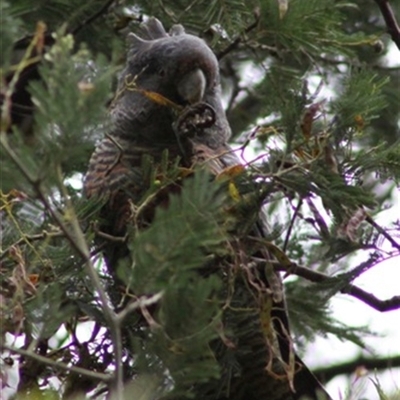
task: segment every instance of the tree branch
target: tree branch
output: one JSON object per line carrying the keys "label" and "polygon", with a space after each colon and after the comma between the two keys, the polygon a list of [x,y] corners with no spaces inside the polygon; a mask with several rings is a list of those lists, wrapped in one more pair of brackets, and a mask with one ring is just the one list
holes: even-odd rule
{"label": "tree branch", "polygon": [[374,0],[380,9],[382,15],[385,21],[387,27],[387,31],[400,51],[400,28],[396,20],[393,10],[390,5],[389,0]]}
{"label": "tree branch", "polygon": [[62,362],[55,361],[44,356],[39,355],[33,352],[26,350],[5,345],[2,345],[1,348],[2,351],[6,350],[12,353],[31,358],[43,364],[59,369],[73,373],[89,377],[89,378],[105,382],[109,382],[113,376],[102,373],[96,372],[79,367],[69,365]]}
{"label": "tree branch", "polygon": [[360,288],[354,285],[350,284],[347,287],[341,290],[341,293],[348,294],[360,300],[371,307],[378,311],[383,312],[392,311],[400,308],[400,296],[393,296],[392,298],[383,300],[379,299],[371,293],[367,292]]}
{"label": "tree branch", "polygon": [[389,234],[368,215],[367,214],[366,220],[369,224],[373,226],[378,232],[388,240],[395,249],[400,250],[400,244],[395,241]]}
{"label": "tree branch", "polygon": [[[356,298],[378,311],[385,312],[400,309],[400,295],[391,297],[393,298],[382,300],[372,294],[352,284],[348,284],[340,290],[341,293],[349,295]],[[296,275],[316,283],[326,282],[330,280],[336,279],[320,272],[311,270],[311,269],[293,263],[287,266],[280,263],[271,261],[276,271],[286,272],[289,276],[291,274]],[[259,264],[265,264],[265,260],[253,258]]]}
{"label": "tree branch", "polygon": [[360,357],[356,359],[343,363],[335,365],[324,367],[318,368],[312,371],[318,378],[325,382],[329,381],[338,375],[348,375],[355,372],[359,367],[363,367],[369,370],[385,370],[389,368],[400,367],[400,355],[398,356],[383,358],[370,358]]}

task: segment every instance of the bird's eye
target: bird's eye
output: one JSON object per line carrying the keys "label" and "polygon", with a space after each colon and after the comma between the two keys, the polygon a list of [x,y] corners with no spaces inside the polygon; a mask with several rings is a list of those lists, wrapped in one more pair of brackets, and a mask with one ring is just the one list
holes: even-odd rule
{"label": "bird's eye", "polygon": [[161,77],[165,77],[166,73],[165,69],[164,68],[160,68],[158,71],[158,75]]}

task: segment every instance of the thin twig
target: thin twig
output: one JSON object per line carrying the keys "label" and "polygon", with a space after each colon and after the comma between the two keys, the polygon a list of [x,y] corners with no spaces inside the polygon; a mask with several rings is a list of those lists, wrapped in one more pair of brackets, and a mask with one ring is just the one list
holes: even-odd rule
{"label": "thin twig", "polygon": [[301,198],[300,198],[297,205],[295,209],[289,225],[285,239],[283,246],[283,250],[285,253],[289,242],[289,241],[294,224],[299,212],[301,207],[303,203],[303,199]]}
{"label": "thin twig", "polygon": [[310,198],[306,198],[307,203],[312,213],[314,218],[315,224],[314,226],[317,225],[320,231],[319,232],[321,236],[325,239],[329,239],[330,237],[329,229],[325,221],[314,204]]}
{"label": "thin twig", "polygon": [[70,32],[71,34],[75,35],[83,28],[87,25],[88,25],[98,18],[103,14],[104,14],[114,1],[115,0],[109,0],[104,3],[104,4],[99,10],[85,20]]}
{"label": "thin twig", "polygon": [[221,59],[233,50],[242,42],[243,38],[243,34],[247,34],[248,33],[258,26],[258,25],[260,18],[260,14],[259,10],[254,10],[254,15],[255,21],[243,30],[245,31],[240,35],[224,49],[217,53],[217,59],[219,60]]}
{"label": "thin twig", "polygon": [[156,303],[162,298],[163,294],[163,292],[159,292],[152,296],[147,298],[140,298],[134,302],[130,303],[122,309],[122,311],[117,314],[117,321],[120,325],[126,317],[132,312],[142,308],[142,307],[146,307],[152,305]]}
{"label": "thin twig", "polygon": [[104,232],[99,229],[97,223],[93,222],[90,224],[93,230],[96,235],[97,236],[103,238],[108,240],[106,241],[121,243],[126,243],[127,239],[127,236],[116,236],[108,234]]}
{"label": "thin twig", "polygon": [[385,21],[387,28],[387,30],[391,37],[393,41],[400,51],[400,28],[398,24],[395,16],[393,10],[390,5],[389,0],[374,0],[380,9],[382,15]]}
{"label": "thin twig", "polygon": [[[1,110],[1,117],[3,128],[8,131],[12,123],[11,116],[10,114],[12,109],[12,97],[19,81],[19,79],[22,73],[27,70],[27,67],[39,62],[37,58],[39,56],[39,61],[43,50],[42,41],[45,42],[45,36],[44,32],[46,28],[45,24],[42,22],[38,22],[35,33],[29,43],[20,62],[15,67],[14,72],[10,81],[6,87],[6,90],[2,93]],[[35,62],[32,63],[32,58],[35,58]],[[5,132],[0,132],[1,136]]]}
{"label": "thin twig", "polygon": [[25,235],[19,239],[11,245],[0,254],[0,261],[4,259],[9,253],[9,252],[13,247],[18,246],[24,243],[37,241],[44,240],[52,238],[56,238],[63,237],[65,236],[63,232],[61,231],[50,232],[46,231],[42,231],[42,233],[33,235]]}
{"label": "thin twig", "polygon": [[371,225],[383,236],[392,244],[392,246],[398,250],[400,250],[400,244],[395,241],[384,229],[373,220],[371,216],[367,215],[366,220],[370,225]]}
{"label": "thin twig", "polygon": [[[85,263],[86,269],[90,279],[99,297],[104,316],[109,326],[113,340],[115,361],[115,368],[113,381],[115,398],[119,400],[123,398],[123,374],[121,334],[116,314],[111,308],[108,303],[108,298],[105,291],[102,286],[99,276],[90,257],[90,252],[77,218],[67,193],[64,193],[64,198],[67,203],[69,219],[71,228],[65,224],[62,216],[53,208],[43,190],[41,181],[36,178],[25,166],[18,156],[8,144],[7,135],[5,132],[0,132],[0,143],[10,158],[32,186],[38,197],[66,237],[75,251],[81,256]],[[60,189],[65,192],[65,188],[60,181]]]}
{"label": "thin twig", "polygon": [[13,346],[2,345],[1,348],[2,351],[6,350],[12,353],[18,354],[25,357],[28,357],[46,365],[52,366],[52,367],[77,374],[89,377],[89,378],[105,382],[111,382],[112,376],[107,374],[96,372],[83,368],[71,365],[66,364],[62,362],[55,361],[51,359],[37,354],[33,352],[18,348],[12,347]]}

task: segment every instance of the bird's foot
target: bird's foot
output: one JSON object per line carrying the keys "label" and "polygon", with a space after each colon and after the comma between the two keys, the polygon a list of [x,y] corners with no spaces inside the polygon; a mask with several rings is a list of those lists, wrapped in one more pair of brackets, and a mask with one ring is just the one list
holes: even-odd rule
{"label": "bird's foot", "polygon": [[214,109],[209,105],[203,102],[201,102],[196,104],[186,107],[179,115],[177,119],[173,125],[175,131],[179,137],[191,138],[202,134],[204,129],[211,127],[215,123],[216,119],[216,114]]}

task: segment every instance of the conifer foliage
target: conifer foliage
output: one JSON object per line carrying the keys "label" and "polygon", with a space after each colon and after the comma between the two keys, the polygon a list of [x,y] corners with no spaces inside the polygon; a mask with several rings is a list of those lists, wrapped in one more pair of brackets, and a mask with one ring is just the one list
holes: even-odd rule
{"label": "conifer foliage", "polygon": [[[94,0],[90,2],[54,0],[33,3],[28,0],[1,1],[0,245],[1,383],[5,393],[17,393],[18,398],[74,398],[78,396],[152,399],[177,398],[242,398],[229,386],[241,372],[233,361],[237,337],[248,335],[253,326],[240,321],[243,304],[231,303],[234,291],[240,299],[249,296],[243,285],[257,284],[237,273],[246,258],[231,237],[247,237],[262,212],[270,227],[267,236],[255,244],[272,255],[265,272],[282,271],[287,302],[293,347],[303,351],[314,338],[330,334],[363,347],[365,337],[371,334],[367,329],[348,327],[330,313],[330,300],[344,294],[382,313],[400,308],[400,295],[383,300],[357,286],[354,279],[389,259],[400,259],[400,226],[396,209],[385,226],[375,221],[397,196],[400,177],[400,68],[387,65],[389,51],[400,59],[400,5],[394,1],[265,0],[261,1]],[[107,112],[115,93],[116,78],[125,62],[125,37],[153,15],[167,27],[180,23],[187,31],[206,40],[219,59],[225,108],[232,131],[232,144],[244,164],[225,170],[215,178],[203,171],[183,169],[165,153],[159,166],[148,157],[142,160],[142,175],[148,185],[137,204],[131,204],[134,217],[125,236],[111,236],[101,231],[103,199],[86,199],[81,184],[96,143],[107,134],[110,123]],[[380,370],[400,364],[397,356],[390,360],[364,360],[363,364],[347,360],[318,377],[326,383],[337,374],[350,374],[361,364]],[[105,243],[126,246],[130,254],[111,275],[105,266],[102,254]],[[262,323],[268,320],[268,305],[249,300],[249,309]],[[179,193],[169,194],[168,208],[153,201],[168,187],[179,185]],[[389,395],[374,376],[373,384],[382,399]],[[262,261],[255,256],[245,268],[264,268]],[[229,258],[235,268],[212,269]],[[290,378],[296,368],[293,360],[283,373]],[[151,210],[152,224],[144,223],[141,216]],[[16,387],[11,379],[12,374],[18,377]]]}

